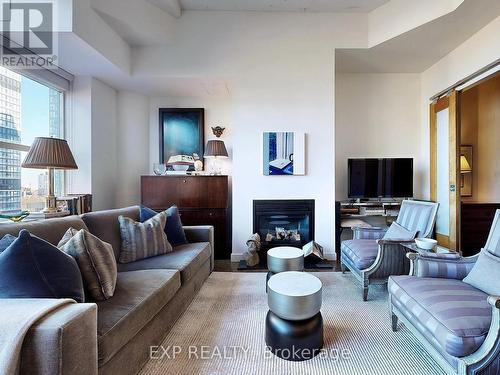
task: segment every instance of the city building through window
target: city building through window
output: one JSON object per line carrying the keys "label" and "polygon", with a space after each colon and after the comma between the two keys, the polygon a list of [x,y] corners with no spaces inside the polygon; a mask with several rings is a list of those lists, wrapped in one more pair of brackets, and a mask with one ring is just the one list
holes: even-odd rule
{"label": "city building through window", "polygon": [[[21,164],[27,152],[20,151],[16,145],[30,146],[35,137],[41,136],[64,137],[63,103],[63,93],[53,88],[0,66],[0,139],[4,148],[0,148],[0,213],[15,212],[20,210],[39,211],[44,208],[47,191],[48,173],[42,169],[29,169],[21,168]],[[55,193],[57,197],[63,194],[64,180],[64,171],[56,171],[55,176]]]}

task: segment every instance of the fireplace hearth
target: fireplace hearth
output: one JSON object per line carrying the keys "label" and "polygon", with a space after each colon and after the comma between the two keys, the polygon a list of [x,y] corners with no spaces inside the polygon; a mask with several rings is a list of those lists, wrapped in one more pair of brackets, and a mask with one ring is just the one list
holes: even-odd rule
{"label": "fireplace hearth", "polygon": [[292,246],[300,248],[307,243],[314,240],[314,200],[292,199],[294,200],[253,200],[253,232],[259,234],[261,238],[261,251],[265,252],[270,248],[278,246]]}

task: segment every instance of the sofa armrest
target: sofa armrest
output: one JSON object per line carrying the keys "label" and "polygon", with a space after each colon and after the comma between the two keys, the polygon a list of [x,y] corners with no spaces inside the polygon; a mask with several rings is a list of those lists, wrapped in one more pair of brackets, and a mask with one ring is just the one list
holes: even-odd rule
{"label": "sofa armrest", "polygon": [[215,269],[214,268],[214,255],[215,251],[214,242],[214,227],[209,225],[202,225],[198,226],[183,226],[186,236],[187,240],[191,243],[198,242],[209,242],[211,247],[211,270]]}
{"label": "sofa armrest", "polygon": [[382,228],[374,227],[372,228],[354,227],[352,228],[351,228],[353,232],[353,239],[371,239],[373,240],[382,239],[385,234],[387,230]]}
{"label": "sofa armrest", "polygon": [[23,343],[21,358],[20,375],[41,375],[45,374],[64,375],[96,375],[98,366],[97,337],[97,305],[88,303],[66,305],[52,312],[34,324],[28,331]]}
{"label": "sofa armrest", "polygon": [[458,255],[445,253],[441,254],[437,253],[422,254],[416,253],[407,253],[407,256],[410,260],[410,275],[419,277],[440,278],[444,278],[461,280],[466,277],[474,265],[477,259],[477,256],[469,257],[462,257]]}

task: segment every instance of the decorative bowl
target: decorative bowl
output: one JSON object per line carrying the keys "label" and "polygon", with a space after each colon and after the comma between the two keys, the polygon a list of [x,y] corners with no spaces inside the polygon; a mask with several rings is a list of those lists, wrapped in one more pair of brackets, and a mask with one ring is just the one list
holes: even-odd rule
{"label": "decorative bowl", "polygon": [[162,163],[155,163],[153,166],[153,170],[154,174],[160,176],[165,174],[166,172],[166,165]]}
{"label": "decorative bowl", "polygon": [[175,172],[176,171],[187,171],[190,165],[182,164],[173,164],[172,166]]}
{"label": "decorative bowl", "polygon": [[415,242],[418,248],[425,250],[433,250],[433,248],[437,245],[437,241],[433,239],[425,238],[417,238],[416,237]]}

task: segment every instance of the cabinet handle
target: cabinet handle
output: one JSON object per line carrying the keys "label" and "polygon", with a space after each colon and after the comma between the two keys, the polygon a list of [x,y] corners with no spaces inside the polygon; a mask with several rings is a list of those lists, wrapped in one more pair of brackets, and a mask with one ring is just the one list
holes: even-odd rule
{"label": "cabinet handle", "polygon": [[185,179],[183,179],[183,183],[186,183],[188,181]]}

